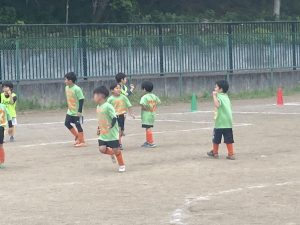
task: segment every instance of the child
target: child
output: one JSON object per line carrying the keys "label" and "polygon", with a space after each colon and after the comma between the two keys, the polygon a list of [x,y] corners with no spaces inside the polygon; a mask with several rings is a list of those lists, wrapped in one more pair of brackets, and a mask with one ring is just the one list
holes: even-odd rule
{"label": "child", "polygon": [[221,142],[222,136],[224,137],[224,141],[227,145],[228,153],[227,159],[231,160],[235,160],[233,148],[234,138],[233,140],[232,119],[232,114],[231,103],[229,98],[227,94],[229,88],[229,84],[225,79],[220,81],[216,82],[215,88],[213,92],[213,97],[215,108],[216,108],[215,113],[215,124],[213,140],[213,150],[207,153],[209,157],[218,158],[218,153],[219,145]]}
{"label": "child", "polygon": [[[68,106],[68,109],[65,121],[65,125],[75,137],[75,141],[74,146],[77,147],[82,147],[86,146],[84,138],[84,135],[82,127],[80,122],[80,118],[82,117],[83,106],[84,102],[84,96],[81,88],[75,84],[77,77],[75,73],[74,72],[70,72],[65,75],[65,82],[66,86],[65,89]],[[77,129],[74,128],[71,124],[71,123],[75,125]]]}
{"label": "child", "polygon": [[115,110],[112,105],[107,102],[106,100],[109,95],[108,89],[104,86],[100,86],[94,90],[94,101],[98,104],[97,107],[98,129],[97,134],[99,137],[98,144],[99,142],[99,151],[104,154],[110,155],[112,158],[114,164],[115,162],[115,158],[116,156],[119,166],[119,172],[125,172],[125,166],[119,144],[119,128],[117,122],[117,116]]}
{"label": "child", "polygon": [[122,145],[122,136],[124,135],[125,125],[125,116],[127,111],[128,111],[130,116],[132,116],[132,118],[136,118],[135,117],[132,111],[132,105],[129,100],[126,96],[121,94],[121,86],[117,83],[113,83],[110,87],[111,92],[112,94],[107,100],[108,103],[112,104],[116,112],[118,124],[119,126],[119,137],[120,149],[123,150]]}
{"label": "child", "polygon": [[11,118],[5,105],[4,104],[0,104],[0,169],[3,169],[4,167],[5,158],[5,154],[3,146],[4,140],[4,131],[8,123],[9,128],[8,132],[10,136],[12,132],[12,123]]}
{"label": "child", "polygon": [[11,116],[13,128],[10,135],[10,142],[14,142],[15,140],[14,135],[15,137],[15,129],[17,125],[16,110],[17,96],[13,91],[13,83],[9,82],[5,82],[2,84],[3,92],[2,94],[1,92],[1,99],[0,103],[5,105],[10,116]]}
{"label": "child", "polygon": [[145,92],[140,101],[141,109],[141,111],[142,127],[146,129],[146,142],[141,147],[152,148],[156,147],[153,140],[153,136],[152,129],[154,125],[155,117],[155,115],[157,107],[161,102],[160,100],[157,96],[152,93],[153,89],[153,85],[154,84],[149,81],[144,81],[141,86],[143,91]]}
{"label": "child", "polygon": [[130,96],[133,92],[135,88],[133,84],[130,84],[130,89],[129,91],[127,85],[126,87],[127,82],[127,78],[125,74],[123,73],[118,73],[115,77],[116,80],[119,85],[120,83],[121,90],[121,94],[125,95],[126,96]]}

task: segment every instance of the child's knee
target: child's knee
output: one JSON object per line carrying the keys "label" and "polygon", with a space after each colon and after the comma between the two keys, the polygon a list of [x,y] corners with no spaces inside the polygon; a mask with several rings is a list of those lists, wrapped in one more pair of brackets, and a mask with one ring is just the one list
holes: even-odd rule
{"label": "child's knee", "polygon": [[79,121],[78,120],[75,124],[76,128],[77,128],[78,132],[83,132],[82,126],[81,125]]}
{"label": "child's knee", "polygon": [[105,154],[106,152],[106,146],[100,146],[99,149],[100,153]]}

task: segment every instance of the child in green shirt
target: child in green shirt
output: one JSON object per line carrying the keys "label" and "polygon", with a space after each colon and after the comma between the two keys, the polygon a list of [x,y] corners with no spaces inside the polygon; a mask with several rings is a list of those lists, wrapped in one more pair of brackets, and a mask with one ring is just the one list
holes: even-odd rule
{"label": "child in green shirt", "polygon": [[106,100],[109,95],[108,89],[104,86],[100,86],[94,90],[94,100],[97,105],[98,131],[97,131],[99,147],[99,151],[104,154],[110,155],[115,164],[115,158],[116,156],[119,166],[119,172],[125,172],[125,166],[122,154],[119,143],[119,128],[117,122],[117,116],[114,107],[109,103]]}
{"label": "child in green shirt", "polygon": [[2,84],[3,92],[0,97],[1,99],[1,101],[0,102],[6,106],[7,110],[10,115],[12,120],[12,124],[13,128],[10,135],[10,142],[14,142],[15,140],[14,135],[15,137],[15,132],[17,124],[16,103],[17,105],[17,96],[13,91],[13,87],[14,87],[12,82],[5,82]]}
{"label": "child in green shirt", "polygon": [[227,93],[229,89],[229,84],[225,79],[220,81],[216,82],[215,88],[213,92],[213,97],[215,109],[215,124],[213,140],[213,150],[207,153],[209,157],[218,158],[218,153],[219,145],[221,142],[223,136],[228,150],[228,154],[227,159],[231,160],[235,160],[233,148],[233,142],[234,144],[232,125],[233,121],[232,114],[231,103]]}
{"label": "child in green shirt", "polygon": [[119,85],[120,85],[121,89],[121,94],[126,95],[124,96],[128,96],[132,95],[135,88],[133,84],[130,84],[130,88],[128,91],[127,83],[128,79],[127,81],[127,76],[123,73],[118,73],[115,77],[116,80]]}
{"label": "child in green shirt", "polygon": [[5,105],[0,103],[0,169],[2,169],[4,168],[5,156],[5,152],[3,147],[4,139],[4,133],[6,126],[7,128],[7,124],[9,128],[8,133],[10,136],[12,132],[12,123],[11,118]]}
{"label": "child in green shirt", "polygon": [[[85,147],[86,145],[85,143],[83,130],[80,121],[80,119],[82,116],[84,100],[84,96],[81,88],[74,83],[77,81],[77,77],[74,72],[70,72],[65,75],[65,83],[66,85],[65,89],[68,107],[68,109],[65,121],[65,126],[68,128],[75,138],[75,141],[74,146],[77,147]],[[75,128],[70,124],[75,124],[76,128]]]}
{"label": "child in green shirt", "polygon": [[142,90],[144,91],[144,95],[142,97],[140,101],[141,109],[141,113],[142,127],[146,129],[146,142],[141,146],[147,148],[152,148],[156,147],[153,140],[153,136],[152,129],[154,126],[156,112],[157,106],[162,103],[161,102],[159,98],[155,95],[152,93],[153,89],[153,83],[149,81],[144,81],[142,84]]}
{"label": "child in green shirt", "polygon": [[111,104],[114,108],[116,112],[117,116],[117,119],[119,127],[119,137],[120,149],[123,150],[122,141],[122,137],[124,136],[125,126],[126,113],[129,112],[129,114],[132,118],[136,118],[135,117],[132,111],[132,105],[128,98],[125,95],[121,94],[121,86],[117,83],[113,83],[110,87],[111,94],[112,94],[107,100],[107,102]]}

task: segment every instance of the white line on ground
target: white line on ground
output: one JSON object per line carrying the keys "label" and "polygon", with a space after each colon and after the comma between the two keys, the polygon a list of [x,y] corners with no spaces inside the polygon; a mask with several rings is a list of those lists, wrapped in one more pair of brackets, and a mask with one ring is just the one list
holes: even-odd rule
{"label": "white line on ground", "polygon": [[250,186],[243,188],[238,188],[221,191],[214,193],[210,193],[206,195],[194,197],[195,198],[187,197],[185,198],[185,202],[182,207],[178,208],[172,213],[170,222],[169,223],[173,225],[187,225],[187,224],[184,220],[187,216],[188,209],[194,204],[198,202],[204,201],[208,201],[219,196],[220,196],[237,192],[241,192],[247,189],[265,188],[279,186],[296,185],[300,184],[300,181],[289,181],[289,182],[270,184],[260,185]]}
{"label": "white line on ground", "polygon": [[[183,132],[187,132],[205,130],[211,130],[214,128],[210,127],[204,127],[202,128],[188,129],[176,130],[160,131],[152,132],[155,134],[174,133]],[[44,146],[52,145],[67,144],[73,143],[75,141],[59,141],[57,142],[40,143],[36,144],[24,145],[16,146],[18,147],[27,148],[31,147]],[[239,124],[234,124],[234,127],[238,127],[251,126],[252,124],[245,123],[241,123]],[[145,134],[141,132],[142,133],[139,133],[127,134],[126,137],[129,137],[143,135]],[[99,139],[97,138],[93,138],[89,139],[86,139],[86,141],[95,141]]]}

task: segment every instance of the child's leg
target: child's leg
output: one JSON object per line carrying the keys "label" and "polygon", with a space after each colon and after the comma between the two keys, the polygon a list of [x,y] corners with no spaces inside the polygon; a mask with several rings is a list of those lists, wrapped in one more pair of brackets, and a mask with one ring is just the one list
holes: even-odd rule
{"label": "child's leg", "polygon": [[222,137],[222,129],[214,129],[213,138],[213,153],[214,155],[218,155],[219,145],[221,143]]}
{"label": "child's leg", "polygon": [[114,151],[110,148],[105,145],[101,145],[100,147],[99,145],[99,150],[102,154],[113,155],[114,155]]}
{"label": "child's leg", "polygon": [[232,156],[234,155],[233,144],[234,143],[233,132],[231,128],[227,128],[229,129],[224,129],[224,141],[226,144],[228,152],[228,156]]}
{"label": "child's leg", "polygon": [[146,128],[146,142],[150,144],[153,144],[154,143],[152,129],[150,128]]}
{"label": "child's leg", "polygon": [[3,144],[0,144],[0,165],[4,163],[5,161],[5,152],[4,151]]}
{"label": "child's leg", "polygon": [[113,150],[118,162],[119,166],[124,166],[125,165],[124,162],[122,154],[122,151],[118,148],[113,148],[115,149],[111,149]]}
{"label": "child's leg", "polygon": [[5,161],[5,154],[3,146],[4,136],[4,128],[2,127],[0,127],[0,165],[4,163]]}
{"label": "child's leg", "polygon": [[74,123],[78,131],[78,140],[79,144],[81,143],[85,143],[83,130],[80,122],[80,118],[78,117],[74,117]]}

